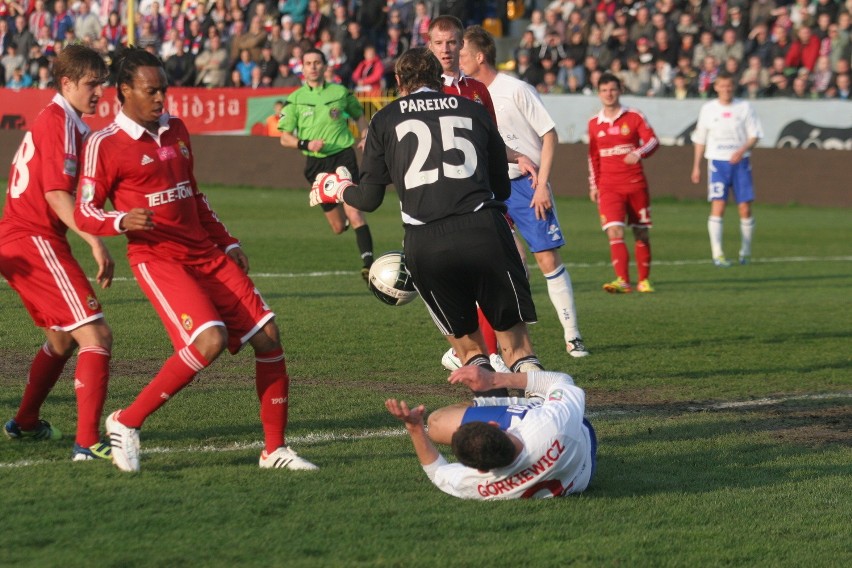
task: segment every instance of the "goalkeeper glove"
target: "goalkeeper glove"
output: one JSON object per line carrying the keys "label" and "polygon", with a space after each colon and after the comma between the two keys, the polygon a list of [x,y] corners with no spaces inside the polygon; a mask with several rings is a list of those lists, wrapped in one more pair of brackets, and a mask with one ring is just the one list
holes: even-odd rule
{"label": "goalkeeper glove", "polygon": [[340,166],[332,173],[321,173],[317,175],[311,189],[310,196],[310,206],[314,206],[321,203],[336,204],[341,202],[343,191],[348,187],[355,185],[352,181],[350,172],[347,168]]}

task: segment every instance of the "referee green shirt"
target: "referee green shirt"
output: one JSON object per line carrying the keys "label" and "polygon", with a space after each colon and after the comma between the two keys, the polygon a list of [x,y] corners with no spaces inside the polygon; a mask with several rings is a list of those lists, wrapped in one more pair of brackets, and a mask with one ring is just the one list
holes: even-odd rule
{"label": "referee green shirt", "polygon": [[280,131],[292,133],[297,130],[299,139],[306,140],[323,139],[324,145],[321,152],[302,151],[307,156],[321,158],[336,154],[352,146],[356,140],[348,127],[348,119],[358,119],[363,113],[361,104],[346,88],[338,84],[323,83],[320,87],[312,88],[306,84],[289,95],[278,125]]}

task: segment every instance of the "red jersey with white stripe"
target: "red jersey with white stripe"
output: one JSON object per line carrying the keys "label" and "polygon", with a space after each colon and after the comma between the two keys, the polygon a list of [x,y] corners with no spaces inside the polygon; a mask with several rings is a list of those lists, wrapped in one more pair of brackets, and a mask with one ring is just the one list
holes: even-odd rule
{"label": "red jersey with white stripe", "polygon": [[26,133],[14,157],[10,171],[3,217],[0,221],[0,242],[37,235],[48,238],[60,238],[64,240],[67,228],[45,199],[45,193],[56,190],[73,193],[77,185],[79,154],[89,129],[63,97],[58,94],[41,112],[33,123],[32,129]]}
{"label": "red jersey with white stripe", "polygon": [[588,124],[589,144],[589,182],[591,188],[603,191],[610,188],[627,189],[634,187],[648,188],[641,161],[634,164],[625,164],[624,157],[631,152],[637,154],[643,159],[654,153],[659,146],[657,137],[643,114],[638,110],[622,107],[617,117],[612,120],[604,116],[603,111],[591,118]]}
{"label": "red jersey with white stripe", "polygon": [[[133,208],[145,208],[153,211],[154,230],[128,232],[128,257],[131,265],[157,259],[168,259],[185,265],[208,261],[219,247],[223,250],[238,243],[219,220],[198,188],[193,172],[193,158],[188,131],[181,120],[164,114],[161,118],[158,132],[155,136],[120,112],[112,124],[91,136],[86,146],[74,218],[82,230],[99,235],[116,235],[122,232],[119,228],[120,219]],[[108,199],[116,210],[107,212],[103,208]]]}
{"label": "red jersey with white stripe", "polygon": [[443,88],[444,93],[463,97],[478,103],[484,105],[492,119],[497,123],[493,102],[486,86],[481,82],[462,74],[459,78],[448,75],[442,75],[444,87]]}

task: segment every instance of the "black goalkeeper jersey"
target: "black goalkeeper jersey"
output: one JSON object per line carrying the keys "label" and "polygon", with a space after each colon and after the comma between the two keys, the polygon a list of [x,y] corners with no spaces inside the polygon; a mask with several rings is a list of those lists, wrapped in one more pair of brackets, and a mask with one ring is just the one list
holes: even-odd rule
{"label": "black goalkeeper jersey", "polygon": [[409,225],[419,225],[456,215],[470,213],[485,207],[504,208],[503,203],[510,195],[505,145],[494,122],[482,105],[460,97],[424,89],[388,104],[375,115],[370,124],[362,162],[360,186],[347,189],[344,195],[346,203],[366,211],[377,209],[383,199],[385,185],[394,184],[401,203],[403,222]]}

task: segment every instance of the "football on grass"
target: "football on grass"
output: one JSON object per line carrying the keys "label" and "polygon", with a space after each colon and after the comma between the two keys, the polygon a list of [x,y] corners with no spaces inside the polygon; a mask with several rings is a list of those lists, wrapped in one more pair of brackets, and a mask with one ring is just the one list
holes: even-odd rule
{"label": "football on grass", "polygon": [[412,301],[418,294],[406,269],[403,252],[392,251],[382,255],[376,259],[370,268],[369,275],[369,288],[378,299],[384,303],[394,306],[403,305]]}

